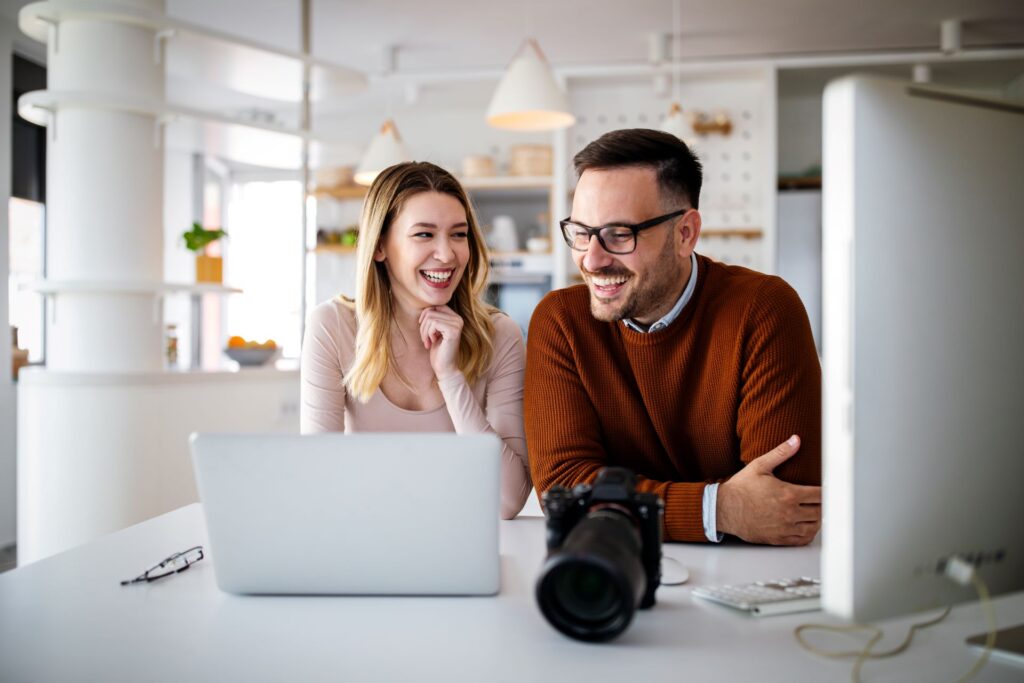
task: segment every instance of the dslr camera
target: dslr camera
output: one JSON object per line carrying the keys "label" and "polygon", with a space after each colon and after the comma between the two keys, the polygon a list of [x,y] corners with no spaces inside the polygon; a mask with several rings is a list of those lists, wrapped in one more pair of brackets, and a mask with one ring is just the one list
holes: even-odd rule
{"label": "dslr camera", "polygon": [[608,467],[601,470],[592,485],[581,484],[570,490],[556,485],[543,494],[546,522],[548,555],[536,584],[536,595],[541,612],[554,627],[568,636],[585,641],[607,641],[619,635],[630,623],[637,608],[650,608],[655,602],[655,592],[660,582],[663,502],[656,494],[635,492],[635,475],[626,468]]}

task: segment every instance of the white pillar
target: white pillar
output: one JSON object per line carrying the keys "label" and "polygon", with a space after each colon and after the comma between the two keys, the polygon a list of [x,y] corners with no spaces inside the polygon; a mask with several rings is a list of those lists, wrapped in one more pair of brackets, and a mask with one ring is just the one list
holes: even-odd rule
{"label": "white pillar", "polygon": [[[163,162],[162,136],[155,117],[112,110],[67,107],[57,110],[48,135],[48,280],[84,284],[162,282],[162,220]],[[111,292],[68,291],[57,294],[48,337],[47,364],[49,370],[79,372],[148,372],[162,369],[162,322],[155,295]],[[155,30],[111,21],[64,18],[53,30],[48,48],[48,88],[53,91],[109,95],[112,100],[128,98],[164,101],[164,69],[154,58]],[[163,13],[164,0],[121,0],[121,4]]]}
{"label": "white pillar", "polygon": [[[117,101],[148,101],[157,112],[164,100],[164,68],[155,58],[156,30],[116,21],[119,6],[129,15],[141,9],[162,16],[164,0],[122,0],[104,7],[110,19],[60,17],[50,28],[48,44],[48,88],[57,103],[49,122],[47,152],[47,279],[52,292],[45,369],[23,374],[19,384],[17,530],[20,561],[33,561],[161,512],[161,491],[182,491],[155,459],[161,456],[137,429],[154,436],[153,419],[166,419],[167,410],[162,410],[163,358],[159,283],[163,282],[163,163],[162,134],[156,117],[117,110]],[[110,108],[75,106],[75,95],[96,102],[108,101]],[[56,9],[76,7],[75,0],[64,0]],[[173,446],[184,449],[184,437],[176,434]]]}

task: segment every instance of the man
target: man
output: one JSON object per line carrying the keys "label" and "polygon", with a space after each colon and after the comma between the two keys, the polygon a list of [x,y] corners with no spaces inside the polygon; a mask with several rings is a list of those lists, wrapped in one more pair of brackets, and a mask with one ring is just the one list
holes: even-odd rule
{"label": "man", "polygon": [[702,168],[685,144],[672,135],[650,129],[611,131],[586,147],[574,159],[578,180],[570,218],[560,224],[586,285],[551,292],[537,307],[529,328],[525,396],[525,421],[533,479],[539,491],[591,481],[603,466],[625,466],[636,472],[639,490],[657,493],[665,502],[665,538],[678,541],[718,541],[727,533],[756,544],[801,545],[811,542],[820,527],[820,369],[806,313],[796,293],[782,279],[715,262],[693,253],[702,227],[698,206]]}

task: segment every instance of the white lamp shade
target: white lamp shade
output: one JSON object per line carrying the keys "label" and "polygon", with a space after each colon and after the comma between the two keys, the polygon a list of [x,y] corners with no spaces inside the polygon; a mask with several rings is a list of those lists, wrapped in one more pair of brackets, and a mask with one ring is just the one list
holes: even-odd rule
{"label": "white lamp shade", "polygon": [[666,118],[660,127],[662,131],[674,135],[685,142],[691,130],[689,123],[684,116],[681,106],[678,102],[674,102],[671,106],[670,110]]}
{"label": "white lamp shade", "polygon": [[693,135],[692,124],[684,114],[681,106],[678,102],[674,102],[671,106],[668,114],[660,129],[664,132],[671,134],[675,136],[685,143],[693,154],[699,157],[698,142],[697,138]]}
{"label": "white lamp shade", "polygon": [[570,113],[567,94],[558,86],[547,62],[543,57],[535,41],[529,40],[523,46],[506,71],[493,96],[486,115],[487,123],[493,127],[512,130],[529,131],[554,130],[574,125],[576,118]]}
{"label": "white lamp shade", "polygon": [[370,185],[379,173],[390,166],[411,160],[411,156],[401,138],[393,121],[388,120],[382,126],[378,134],[373,138],[356,171],[354,177],[355,182],[362,185]]}

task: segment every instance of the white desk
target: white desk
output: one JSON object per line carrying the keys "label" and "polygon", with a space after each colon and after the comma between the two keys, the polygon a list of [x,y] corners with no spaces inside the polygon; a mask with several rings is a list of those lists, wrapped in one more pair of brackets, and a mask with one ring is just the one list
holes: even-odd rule
{"label": "white desk", "polygon": [[[532,517],[501,523],[502,591],[496,598],[239,597],[221,593],[215,586],[212,555],[183,573],[154,583],[122,587],[117,584],[174,552],[207,541],[201,506],[191,505],[67,552],[0,575],[0,681],[314,681],[594,681],[849,681],[850,663],[822,660],[800,649],[792,637],[792,627],[804,622],[836,622],[820,613],[756,619],[690,597],[690,586],[660,588],[655,608],[639,612],[629,629],[613,643],[594,645],[569,640],[547,625],[535,605],[532,585],[544,555],[543,521]],[[953,681],[970,667],[975,657],[962,643],[965,636],[983,630],[980,609],[975,603],[956,608],[946,622],[919,634],[909,652],[893,660],[866,665],[865,681]],[[669,544],[664,551],[691,569],[691,586],[817,574],[820,548],[715,547]],[[1024,593],[997,600],[1000,624],[1024,622]],[[990,661],[977,681],[1021,681],[1024,670]],[[902,639],[907,618],[887,624],[886,645]]]}

